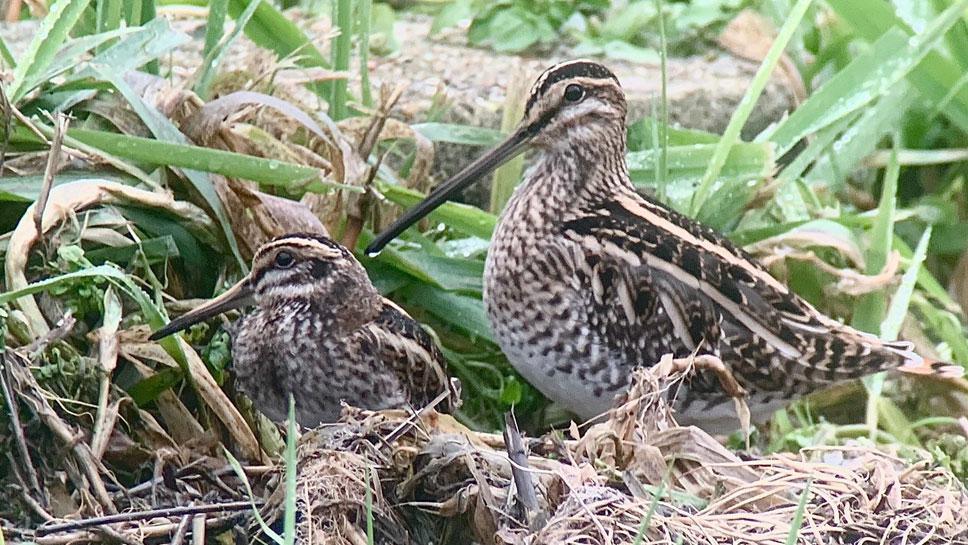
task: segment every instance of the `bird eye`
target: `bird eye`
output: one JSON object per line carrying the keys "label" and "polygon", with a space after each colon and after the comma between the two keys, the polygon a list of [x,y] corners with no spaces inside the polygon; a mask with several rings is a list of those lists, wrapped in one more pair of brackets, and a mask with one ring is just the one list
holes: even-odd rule
{"label": "bird eye", "polygon": [[577,84],[571,84],[566,87],[564,94],[565,99],[571,102],[576,102],[580,100],[584,97],[585,93],[584,89],[581,85]]}
{"label": "bird eye", "polygon": [[279,268],[289,268],[294,264],[295,260],[292,254],[286,251],[281,251],[275,255],[274,264]]}

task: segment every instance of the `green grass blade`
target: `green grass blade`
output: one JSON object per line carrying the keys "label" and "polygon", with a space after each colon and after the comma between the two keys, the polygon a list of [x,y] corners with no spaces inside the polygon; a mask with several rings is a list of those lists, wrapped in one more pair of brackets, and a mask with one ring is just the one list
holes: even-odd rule
{"label": "green grass blade", "polygon": [[[524,155],[520,154],[504,163],[493,172],[489,209],[492,213],[497,214],[501,212],[520,181],[524,165]],[[512,80],[508,87],[503,108],[501,126],[501,132],[505,134],[511,133],[523,118],[526,101],[527,88],[519,72]]]}
{"label": "green grass blade", "polygon": [[[257,45],[275,52],[280,58],[295,55],[299,66],[329,68],[329,64],[320,52],[299,27],[268,1],[262,0],[249,23],[245,25],[244,32]],[[248,5],[248,0],[229,0],[228,8],[230,16],[238,19]],[[320,96],[326,97],[328,88],[323,84],[311,84],[306,86]]]}
{"label": "green grass blade", "polygon": [[192,145],[178,144],[153,139],[86,129],[68,129],[68,135],[80,142],[103,151],[129,160],[157,166],[167,166],[215,173],[230,177],[254,181],[263,186],[274,186],[319,193],[325,193],[335,188],[359,193],[360,188],[323,180],[318,169],[296,164]]}
{"label": "green grass blade", "polygon": [[289,404],[286,446],[284,459],[285,463],[285,475],[286,479],[283,530],[283,537],[285,545],[294,545],[296,541],[297,495],[297,428],[294,396],[290,393],[289,398]]}
{"label": "green grass blade", "polygon": [[[873,228],[870,235],[871,241],[866,253],[866,274],[873,275],[879,273],[885,265],[892,249],[895,218],[897,202],[896,195],[900,168],[897,159],[898,136],[895,141],[890,162],[884,176],[882,192]],[[852,318],[852,325],[858,329],[880,335],[880,324],[887,306],[886,295],[880,292],[865,294],[859,301]]]}
{"label": "green grass blade", "polygon": [[35,74],[42,73],[54,59],[58,51],[90,2],[90,0],[59,0],[52,5],[48,14],[41,23],[34,37],[14,71],[12,82],[7,90],[7,95],[11,103],[16,104],[30,91],[29,83]]}
{"label": "green grass blade", "polygon": [[786,545],[796,545],[803,522],[810,489],[812,484],[812,479],[808,479],[799,499],[797,509],[794,515],[794,518],[791,524],[791,528],[786,540]]}
{"label": "green grass blade", "polygon": [[889,340],[896,339],[900,332],[904,319],[907,315],[913,293],[927,255],[927,251],[932,232],[932,227],[928,225],[918,242],[907,269],[902,277],[901,282],[890,303],[886,316],[880,326],[882,339]]}
{"label": "green grass blade", "polygon": [[129,71],[138,69],[190,40],[188,36],[171,28],[170,23],[164,19],[155,19],[145,24],[141,29],[125,37],[115,44],[101,52],[88,62],[87,66],[65,78],[68,83],[90,78],[99,78],[95,66],[109,67],[112,72],[120,76]]}
{"label": "green grass blade", "polygon": [[360,85],[362,105],[369,108],[374,105],[370,80],[369,67],[370,33],[370,29],[372,13],[372,0],[360,0],[358,5],[359,51]]}
{"label": "green grass blade", "polygon": [[374,530],[373,503],[371,486],[375,486],[377,482],[377,477],[373,469],[367,464],[365,471],[366,471],[365,480],[366,485],[365,496],[366,534],[367,544],[374,545]]}
{"label": "green grass blade", "polygon": [[838,190],[844,186],[847,175],[860,165],[865,158],[870,155],[883,137],[892,132],[900,125],[904,114],[915,101],[917,97],[907,82],[903,81],[898,83],[890,93],[862,112],[858,120],[850,125],[843,133],[817,160],[804,177],[808,185],[825,187],[829,190]]}
{"label": "green grass blade", "polygon": [[[122,2],[119,0],[97,0],[96,8],[97,22],[97,33],[102,33],[120,28],[122,17]],[[104,48],[104,44],[98,47],[98,51]]]}
{"label": "green grass blade", "polygon": [[[489,213],[472,206],[451,202],[442,205],[429,214],[429,218],[459,230],[466,234],[489,240],[496,225],[497,217]],[[377,187],[381,194],[390,201],[405,208],[411,207],[422,201],[426,197],[422,193],[394,184],[383,182],[378,182]]]}
{"label": "green grass blade", "polygon": [[[893,27],[912,32],[895,14],[889,3],[882,0],[828,0],[827,4],[842,18],[846,21],[865,39],[872,42]],[[956,62],[935,51],[929,51],[924,56],[922,61],[908,75],[908,81],[931,103],[939,103],[951,89],[955,87],[958,80],[964,72]],[[957,22],[968,6],[966,0],[959,0],[952,3],[926,30],[913,38],[911,49],[919,48],[921,43],[938,40],[945,32],[938,32],[942,28],[946,29]],[[944,110],[944,114],[964,132],[968,132],[968,89],[964,85]],[[951,21],[940,28],[936,23],[940,20]]]}
{"label": "green grass blade", "polygon": [[501,142],[505,136],[500,130],[464,125],[429,122],[412,125],[413,129],[433,142],[460,144],[465,145],[487,147],[494,146]]}
{"label": "green grass blade", "polygon": [[9,49],[4,39],[0,36],[0,57],[3,61],[6,68],[12,70],[17,67],[17,63]]}
{"label": "green grass blade", "polygon": [[224,33],[225,20],[227,15],[228,7],[228,0],[211,0],[208,4],[209,11],[206,22],[206,28],[205,39],[203,49],[203,58],[209,56],[221,40]]}
{"label": "green grass blade", "polygon": [[[899,137],[895,137],[890,162],[884,176],[882,193],[871,235],[871,242],[866,253],[866,274],[877,274],[884,266],[892,249],[896,207],[896,194],[900,168],[897,159],[897,151],[899,144]],[[852,324],[859,329],[883,336],[880,326],[887,305],[886,296],[883,292],[868,293],[859,299],[852,318]],[[866,414],[865,418],[871,440],[876,438],[880,413],[881,399],[886,372],[862,378],[867,391]]]}
{"label": "green grass blade", "polygon": [[17,290],[0,293],[0,305],[3,305],[19,298],[48,290],[64,283],[83,278],[114,278],[123,279],[127,276],[115,266],[104,265],[80,270],[64,274],[32,283],[22,288]]}
{"label": "green grass blade", "polygon": [[913,55],[907,55],[908,45],[908,36],[898,29],[891,29],[867,51],[856,58],[819,88],[787,118],[777,125],[768,138],[777,144],[779,154],[785,153],[804,137],[832,124],[858,110],[885,94],[904,76],[901,66],[913,67]]}
{"label": "green grass blade", "polygon": [[691,214],[695,217],[701,210],[713,188],[714,183],[725,163],[732,147],[739,141],[740,133],[769,79],[785,48],[813,0],[798,0],[777,35],[745,94],[731,117],[729,122],[693,197],[690,209]]}
{"label": "green grass blade", "polygon": [[653,493],[653,497],[648,510],[641,521],[632,545],[642,545],[644,541],[646,532],[650,526],[653,517],[658,507],[658,503],[666,494],[666,489],[675,463],[674,460],[668,463],[665,473],[657,488]]}
{"label": "green grass blade", "polygon": [[[188,140],[171,121],[143,101],[139,95],[127,84],[122,75],[105,66],[96,64],[91,67],[103,80],[112,84],[125,99],[157,139],[181,145],[189,145]],[[225,238],[242,271],[248,271],[248,265],[241,256],[228,216],[216,191],[214,183],[208,173],[192,169],[183,169],[183,173],[213,212],[222,229]]]}
{"label": "green grass blade", "polygon": [[[733,223],[745,209],[756,193],[758,183],[774,171],[775,157],[772,143],[740,143],[733,146],[711,186],[719,198],[708,201],[698,214],[699,219],[717,229],[724,229]],[[697,184],[707,171],[707,167],[719,146],[713,144],[696,144],[667,147],[667,166],[665,190],[666,202],[680,211],[687,210]],[[627,158],[632,183],[639,187],[657,189],[656,166],[662,155],[657,149],[628,153]]]}
{"label": "green grass blade", "polygon": [[287,545],[286,541],[266,523],[255,503],[253,492],[247,476],[243,468],[236,458],[229,451],[223,447],[223,453],[228,461],[233,470],[245,489],[245,493],[250,502],[253,514],[263,533],[267,535],[274,542],[278,545]]}
{"label": "green grass blade", "polygon": [[394,296],[406,304],[422,308],[443,322],[469,335],[474,339],[481,339],[494,343],[489,324],[481,298],[476,296],[472,297],[442,290],[426,284],[411,284],[395,292]]}
{"label": "green grass blade", "polygon": [[216,75],[219,63],[224,53],[241,33],[251,19],[262,0],[250,0],[248,6],[237,19],[234,30],[207,53],[199,69],[199,73],[195,88],[196,93],[204,100],[210,98],[209,90]]}
{"label": "green grass blade", "polygon": [[144,30],[139,28],[132,29],[117,29],[101,33],[84,36],[67,41],[54,58],[42,71],[33,75],[27,85],[31,90],[45,83],[49,80],[77,66],[86,59],[90,50],[99,49],[102,44],[114,39],[138,34]]}
{"label": "green grass blade", "polygon": [[209,4],[209,9],[206,24],[206,30],[203,48],[203,60],[195,87],[196,93],[200,95],[198,88],[206,81],[210,82],[214,77],[216,69],[215,61],[219,44],[224,36],[226,19],[228,8],[228,0],[212,0]]}
{"label": "green grass blade", "polygon": [[[332,41],[331,62],[334,70],[346,72],[349,68],[350,56],[352,48],[353,20],[352,14],[353,10],[353,3],[349,0],[334,0],[333,5],[333,17],[340,34]],[[330,93],[328,98],[329,106],[329,116],[336,122],[348,116],[347,99],[347,80],[342,78],[331,82]]]}
{"label": "green grass blade", "polygon": [[669,143],[668,134],[668,94],[667,51],[664,0],[656,0],[660,43],[660,60],[661,90],[659,106],[659,112],[660,122],[658,126],[659,149],[660,153],[657,164],[657,182],[660,189],[664,192],[668,177],[667,156]]}

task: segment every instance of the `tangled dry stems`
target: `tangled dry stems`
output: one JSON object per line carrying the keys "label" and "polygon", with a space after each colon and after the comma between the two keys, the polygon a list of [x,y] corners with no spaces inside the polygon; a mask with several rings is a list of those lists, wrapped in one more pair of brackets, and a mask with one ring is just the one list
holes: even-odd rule
{"label": "tangled dry stems", "polygon": [[[304,437],[299,450],[299,503],[302,514],[299,533],[309,543],[366,544],[366,487],[371,486],[377,543],[408,543],[426,522],[428,513],[445,533],[468,526],[478,542],[519,545],[644,543],[784,545],[793,530],[797,543],[968,543],[968,491],[949,471],[933,465],[928,456],[913,461],[860,442],[846,446],[804,449],[800,453],[739,457],[698,428],[677,426],[665,403],[665,392],[681,375],[659,376],[655,370],[638,370],[626,400],[610,412],[607,419],[568,439],[556,434],[524,440],[530,452],[526,462],[538,500],[537,510],[523,509],[513,482],[512,467],[502,436],[471,432],[448,416],[431,413],[419,419],[404,411],[371,412],[347,409],[340,424],[321,428]],[[801,529],[792,529],[801,494],[807,494]],[[406,424],[407,431],[390,444],[381,440]],[[377,475],[368,486],[367,471]]]}

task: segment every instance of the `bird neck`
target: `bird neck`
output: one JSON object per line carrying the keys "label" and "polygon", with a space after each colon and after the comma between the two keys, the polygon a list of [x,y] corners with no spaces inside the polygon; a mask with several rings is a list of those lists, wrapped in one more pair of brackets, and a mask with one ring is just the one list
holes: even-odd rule
{"label": "bird neck", "polygon": [[538,147],[534,163],[526,175],[521,187],[515,197],[530,199],[539,199],[546,204],[545,209],[572,209],[574,205],[634,189],[630,181],[626,159],[626,142],[624,126],[592,132],[594,138],[574,140],[568,146],[563,143]]}
{"label": "bird neck", "polygon": [[329,283],[325,287],[306,284],[264,294],[259,302],[259,313],[263,314],[270,323],[281,316],[296,313],[320,323],[327,324],[321,335],[341,337],[356,330],[377,317],[382,309],[382,298],[372,284],[366,279],[361,280],[353,277],[340,275],[329,279]]}
{"label": "bird neck", "polygon": [[338,280],[326,290],[328,295],[312,299],[309,303],[313,312],[320,316],[332,318],[334,323],[339,325],[339,333],[346,333],[354,331],[377,317],[382,309],[382,298],[375,288],[367,278],[359,279],[347,278]]}

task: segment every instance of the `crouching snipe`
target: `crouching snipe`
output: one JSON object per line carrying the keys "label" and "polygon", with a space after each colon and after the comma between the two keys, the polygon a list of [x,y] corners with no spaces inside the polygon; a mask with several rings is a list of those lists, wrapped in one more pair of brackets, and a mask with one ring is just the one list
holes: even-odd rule
{"label": "crouching snipe", "polygon": [[298,423],[308,427],[338,419],[342,401],[357,407],[376,410],[411,405],[419,409],[446,392],[446,397],[437,408],[444,411],[459,403],[459,387],[446,374],[446,362],[431,336],[412,318],[377,292],[360,263],[343,247],[323,236],[293,233],[275,239],[260,247],[255,256],[250,274],[220,296],[174,320],[151,336],[154,341],[231,309],[254,304],[255,309],[243,316],[234,327],[232,349],[237,387],[253,401],[255,407],[275,422],[287,419],[289,394],[294,396]]}

